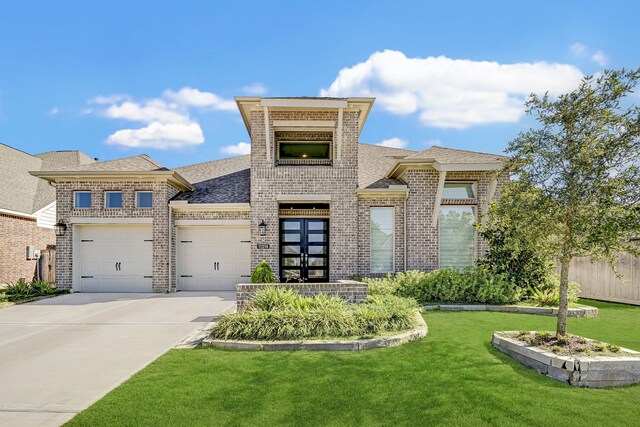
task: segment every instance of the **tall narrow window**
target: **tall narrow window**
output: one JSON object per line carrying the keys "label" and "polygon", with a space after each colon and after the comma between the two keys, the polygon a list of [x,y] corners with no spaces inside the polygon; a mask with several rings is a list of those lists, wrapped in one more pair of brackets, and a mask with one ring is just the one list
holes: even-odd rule
{"label": "tall narrow window", "polygon": [[475,252],[475,231],[473,225],[475,221],[475,208],[472,206],[441,206],[439,220],[439,263],[441,268],[445,267],[462,268],[473,264]]}
{"label": "tall narrow window", "polygon": [[370,269],[371,273],[384,273],[393,272],[394,236],[394,207],[372,207],[370,211]]}

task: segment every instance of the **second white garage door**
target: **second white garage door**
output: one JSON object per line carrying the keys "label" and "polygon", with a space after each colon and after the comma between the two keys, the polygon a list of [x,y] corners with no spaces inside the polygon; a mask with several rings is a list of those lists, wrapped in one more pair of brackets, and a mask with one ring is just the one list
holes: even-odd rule
{"label": "second white garage door", "polygon": [[235,284],[250,281],[250,251],[251,247],[249,227],[229,227],[215,226],[209,227],[193,226],[191,227],[179,227],[177,240],[178,290],[235,290]]}

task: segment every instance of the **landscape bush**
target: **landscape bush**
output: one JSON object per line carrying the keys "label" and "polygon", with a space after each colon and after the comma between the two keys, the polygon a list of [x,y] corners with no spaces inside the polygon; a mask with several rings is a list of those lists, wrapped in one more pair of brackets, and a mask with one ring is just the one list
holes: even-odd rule
{"label": "landscape bush", "polygon": [[409,329],[415,326],[417,305],[414,300],[390,295],[369,296],[362,304],[349,304],[339,298],[326,295],[302,296],[296,290],[279,287],[266,287],[257,292],[253,302],[246,311],[222,316],[219,321],[211,330],[212,337],[219,339],[265,340],[285,340],[319,338],[360,337],[378,335],[391,332]]}
{"label": "landscape bush", "polygon": [[[545,282],[538,287],[529,291],[529,301],[535,305],[540,306],[548,306],[557,307],[559,304],[559,299],[560,277],[556,274],[549,274],[546,279]],[[576,303],[579,297],[581,291],[578,283],[574,282],[569,282],[568,297],[568,303]]]}
{"label": "landscape bush", "polygon": [[512,304],[520,301],[523,291],[507,274],[492,274],[481,268],[474,268],[470,267],[462,270],[445,268],[431,272],[423,272],[415,270],[389,275],[383,278],[363,279],[369,286],[369,294],[374,295],[393,295],[408,298],[413,298],[420,304],[442,303],[465,304]]}
{"label": "landscape bush", "polygon": [[6,300],[15,301],[36,297],[59,294],[63,292],[57,290],[54,286],[47,282],[36,280],[30,283],[23,279],[19,279],[17,282],[8,284],[4,292]]}
{"label": "landscape bush", "polygon": [[266,260],[262,260],[255,268],[251,276],[251,283],[275,283],[275,276],[270,265]]}

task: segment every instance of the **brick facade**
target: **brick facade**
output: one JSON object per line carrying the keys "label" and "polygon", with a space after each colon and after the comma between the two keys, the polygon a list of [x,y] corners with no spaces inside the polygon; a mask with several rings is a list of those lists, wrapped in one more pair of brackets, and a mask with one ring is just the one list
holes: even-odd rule
{"label": "brick facade", "polygon": [[[439,236],[438,227],[432,225],[432,218],[439,176],[435,169],[410,169],[402,176],[409,189],[409,195],[407,201],[407,270],[417,269],[429,271],[439,268]],[[472,181],[477,183],[477,192],[475,200],[444,199],[440,204],[470,205],[476,207],[476,219],[482,214],[491,179],[491,172],[475,171],[458,171],[454,172],[447,172],[446,181]],[[483,254],[486,249],[486,243],[477,237],[476,256]]]}
{"label": "brick facade", "polygon": [[10,283],[22,278],[28,281],[33,280],[35,273],[37,260],[27,260],[27,246],[31,245],[40,250],[47,249],[48,246],[55,245],[55,234],[53,229],[38,227],[35,219],[27,218],[4,214],[0,214],[0,255],[0,283]]}
{"label": "brick facade", "polygon": [[[177,189],[165,182],[151,181],[147,182],[127,181],[101,182],[88,182],[61,182],[56,185],[57,215],[57,221],[63,220],[68,226],[65,235],[57,238],[56,268],[57,287],[61,289],[71,289],[73,280],[73,239],[75,228],[82,224],[81,220],[75,225],[71,217],[90,218],[153,218],[153,290],[157,292],[166,292],[170,290],[169,283],[169,214],[168,201],[178,193]],[[105,209],[104,199],[106,191],[123,191],[122,209]],[[75,209],[74,204],[74,191],[91,191],[92,195],[91,209]],[[153,191],[153,207],[149,209],[142,209],[136,208],[135,201],[135,191]]]}
{"label": "brick facade", "polygon": [[[335,296],[345,300],[351,303],[359,303],[365,300],[368,294],[368,284],[361,282],[350,280],[340,280],[333,283],[295,283],[269,284],[269,286],[275,286],[285,288],[295,289],[301,294],[307,296],[311,296],[319,294],[325,294]],[[236,292],[237,306],[238,312],[243,310],[252,302],[254,294],[266,284],[238,284]]]}
{"label": "brick facade", "polygon": [[358,257],[357,274],[365,276],[371,276],[370,269],[370,209],[373,207],[394,207],[394,260],[392,273],[404,271],[404,205],[405,201],[404,197],[386,197],[378,196],[376,197],[369,197],[359,198],[358,203]]}
{"label": "brick facade", "polygon": [[[276,166],[276,150],[273,125],[273,120],[318,120],[338,122],[338,112],[322,110],[318,111],[269,111],[271,152],[270,159],[267,158],[267,149],[264,116],[263,110],[254,110],[251,115],[251,232],[253,242],[268,244],[270,249],[258,249],[256,244],[252,245],[252,268],[263,259],[270,263],[275,273],[279,273],[279,240],[278,195],[296,195],[321,194],[330,196],[330,228],[329,232],[330,246],[330,280],[345,279],[356,272],[358,259],[357,237],[357,200],[356,196],[358,163],[358,113],[354,111],[344,111],[342,123],[342,142],[340,155],[334,150],[332,166]],[[258,224],[263,220],[267,223],[267,232],[265,236],[259,236]]]}

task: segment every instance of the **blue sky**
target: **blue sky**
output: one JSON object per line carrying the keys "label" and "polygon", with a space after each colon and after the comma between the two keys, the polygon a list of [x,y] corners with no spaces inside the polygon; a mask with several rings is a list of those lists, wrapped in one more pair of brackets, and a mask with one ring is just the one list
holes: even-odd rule
{"label": "blue sky", "polygon": [[419,150],[435,145],[501,153],[508,141],[532,124],[522,113],[521,102],[529,91],[559,93],[573,88],[582,74],[593,74],[606,68],[639,67],[640,3],[574,1],[499,2],[365,2],[351,1],[295,2],[113,1],[105,2],[41,1],[0,2],[0,142],[32,153],[60,149],[78,149],[103,160],[144,153],[171,167],[222,158],[246,150],[249,138],[232,101],[235,95],[294,96],[376,96],[378,100],[361,136],[361,142],[379,143]]}

